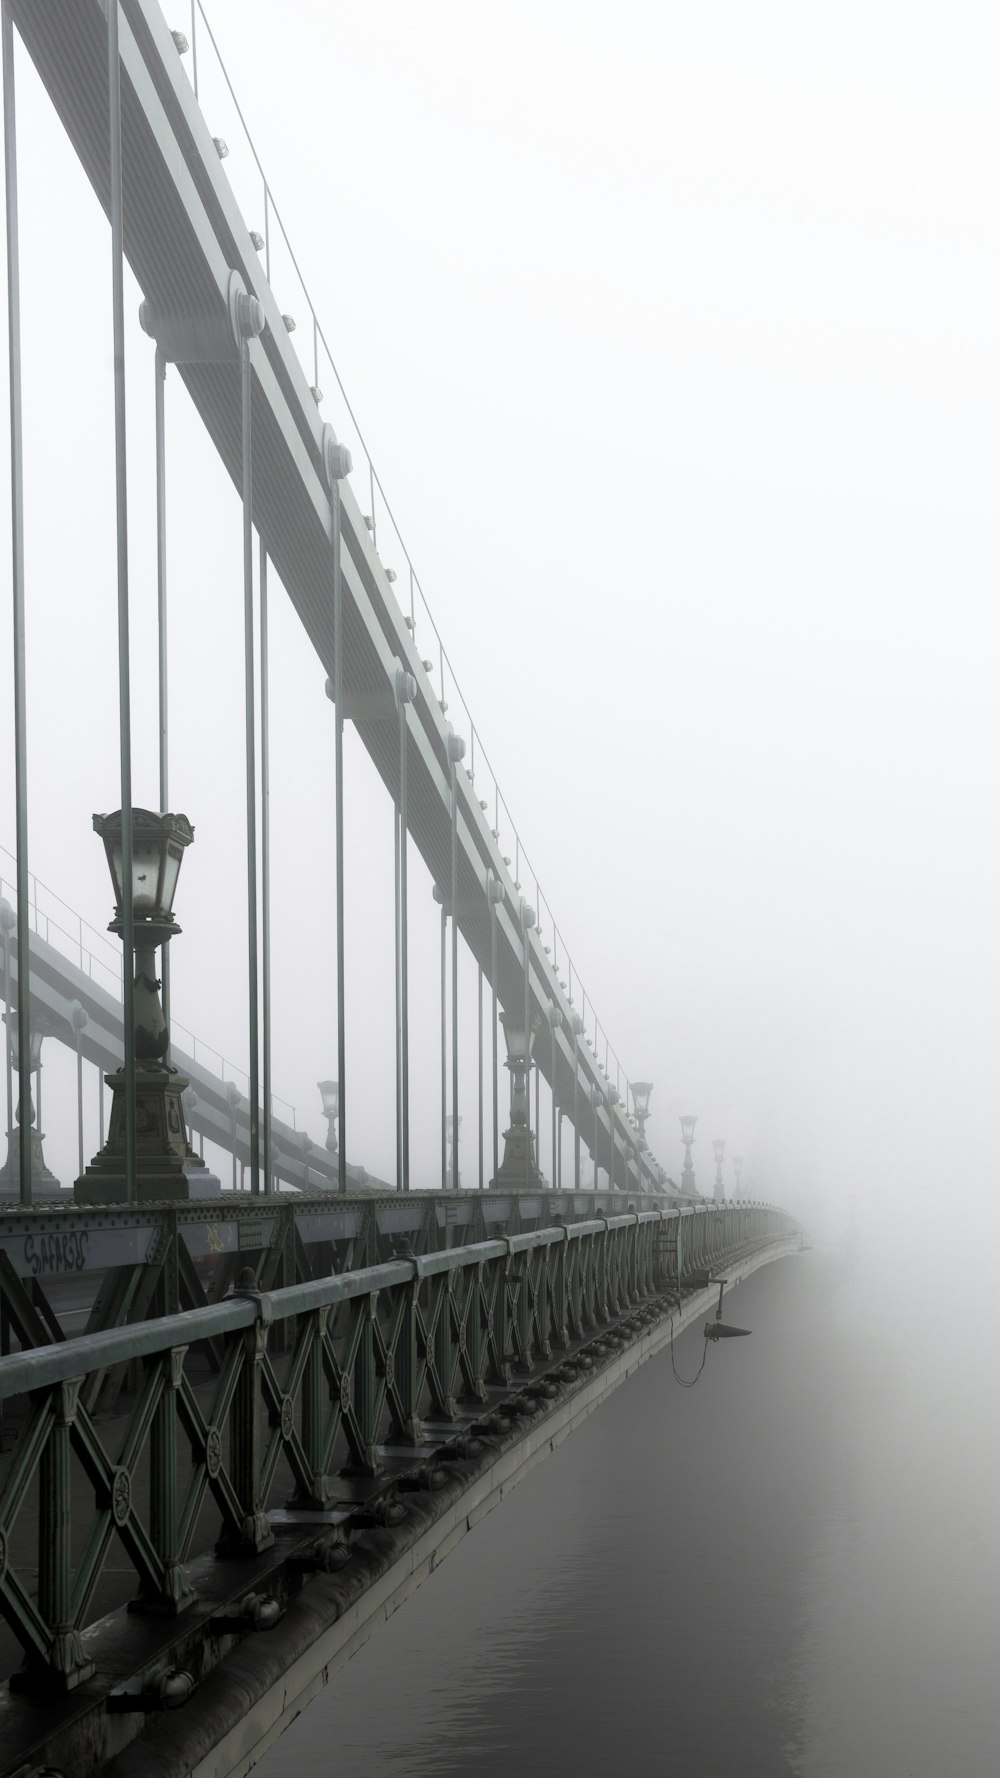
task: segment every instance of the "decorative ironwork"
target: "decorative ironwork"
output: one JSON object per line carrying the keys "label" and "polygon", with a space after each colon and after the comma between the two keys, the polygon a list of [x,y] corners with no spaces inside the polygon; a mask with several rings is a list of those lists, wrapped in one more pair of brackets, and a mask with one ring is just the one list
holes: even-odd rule
{"label": "decorative ironwork", "polygon": [[[792,1233],[791,1220],[775,1210],[742,1204],[688,1211],[639,1211],[516,1234],[261,1292],[244,1289],[215,1304],[0,1357],[0,1403],[16,1403],[20,1429],[0,1487],[0,1610],[25,1648],[22,1684],[71,1689],[93,1671],[82,1637],[105,1566],[125,1555],[137,1578],[136,1610],[179,1613],[194,1600],[187,1572],[207,1494],[219,1514],[218,1555],[261,1553],[274,1542],[267,1509],[289,1497],[308,1509],[328,1503],[337,1470],[372,1476],[382,1469],[382,1442],[420,1444],[424,1419],[454,1420],[459,1399],[482,1403],[489,1384],[501,1384],[682,1282],[687,1274]],[[136,1379],[118,1452],[105,1448],[113,1430],[94,1416],[108,1377],[127,1371]],[[71,1503],[80,1512],[79,1471],[95,1503],[89,1538],[75,1567],[70,1542]],[[37,1552],[24,1555],[31,1528],[17,1523],[28,1498],[39,1493]],[[149,1472],[148,1506],[136,1478]],[[37,1594],[26,1570],[38,1567]]]}

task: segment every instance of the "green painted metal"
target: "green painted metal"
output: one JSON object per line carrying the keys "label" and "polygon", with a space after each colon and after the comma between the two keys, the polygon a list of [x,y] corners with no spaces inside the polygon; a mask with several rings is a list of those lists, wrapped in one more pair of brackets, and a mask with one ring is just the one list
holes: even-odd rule
{"label": "green painted metal", "polygon": [[[557,1350],[684,1280],[700,1261],[717,1268],[731,1255],[790,1235],[791,1219],[763,1206],[719,1206],[697,1213],[682,1262],[677,1212],[638,1211],[527,1231],[294,1283],[267,1293],[254,1287],[251,1267],[225,1300],[0,1357],[0,1400],[21,1412],[20,1431],[0,1486],[0,1609],[25,1649],[22,1685],[70,1691],[92,1674],[83,1636],[106,1567],[124,1556],[136,1576],[135,1611],[179,1614],[195,1600],[188,1571],[205,1492],[211,1492],[220,1518],[216,1556],[258,1556],[275,1541],[267,1513],[278,1503],[322,1508],[344,1487],[337,1473],[375,1478],[383,1468],[382,1441],[420,1444],[424,1418],[455,1420],[461,1401],[482,1402],[488,1383],[505,1385]],[[104,1378],[123,1376],[129,1412],[112,1451],[110,1424],[94,1417]],[[17,1518],[34,1488],[40,1499],[37,1548],[19,1575],[25,1542]],[[86,1545],[73,1565],[70,1526],[83,1498],[93,1501]],[[38,1589],[33,1599],[30,1569],[38,1567]]]}

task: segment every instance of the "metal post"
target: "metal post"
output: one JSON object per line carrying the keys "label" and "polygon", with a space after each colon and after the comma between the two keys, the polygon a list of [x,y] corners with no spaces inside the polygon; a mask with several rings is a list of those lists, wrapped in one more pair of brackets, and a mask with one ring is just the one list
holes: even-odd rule
{"label": "metal post", "polygon": [[443,1191],[447,1186],[446,1102],[447,1098],[447,1001],[446,978],[447,936],[447,909],[442,901],[441,920],[441,982],[440,1005],[441,1035],[441,1101],[440,1122],[441,1144],[441,1180]]}
{"label": "metal post", "polygon": [[338,1095],[338,1190],[344,1194],[347,1189],[346,1152],[346,1099],[347,1095],[345,985],[344,857],[344,808],[343,617],[343,600],[341,550],[341,502],[339,482],[335,476],[331,486],[333,549],[335,758],[336,945],[338,997],[337,1015]]}
{"label": "metal post", "polygon": [[[124,340],[124,261],[119,27],[119,0],[112,0],[107,9],[107,58],[109,110],[110,176],[109,206],[111,219],[114,362],[118,648],[119,658],[119,728],[122,840],[122,934],[125,968],[123,982],[126,1180],[127,1201],[135,1201],[137,1194],[136,1166],[135,1033],[134,997],[131,983],[134,955],[134,929],[132,860],[132,815],[126,418],[126,394]],[[21,1053],[22,1061],[27,1049],[27,1023]],[[22,1200],[25,1186],[24,1164],[22,1156]],[[26,1005],[26,998],[19,993],[19,1005]]]}
{"label": "metal post", "polygon": [[259,542],[260,664],[261,839],[261,986],[263,1123],[262,1172],[267,1188],[271,1189],[272,1163],[271,973],[270,966],[270,823],[269,796],[269,640],[267,574],[267,552],[262,537]]}
{"label": "metal post", "polygon": [[562,1144],[562,1129],[564,1114],[563,1108],[561,1106],[558,1111],[558,1154],[557,1156],[558,1186],[561,1191],[562,1188],[563,1167]]}
{"label": "metal post", "polygon": [[12,1040],[13,1020],[11,1002],[11,975],[10,966],[11,928],[6,921],[17,922],[13,910],[5,901],[0,903],[0,913],[3,917],[2,936],[4,951],[4,999],[6,1014],[4,1038],[6,1073],[7,1130],[9,1138],[13,1130],[14,1116],[13,1108],[12,1059]]}
{"label": "metal post", "polygon": [[249,1021],[249,1136],[251,1195],[261,1191],[259,1113],[260,1109],[257,869],[256,817],[256,745],[254,653],[251,374],[249,339],[240,339],[242,451],[243,549],[246,817]]}
{"label": "metal post", "polygon": [[551,1096],[552,1186],[554,1190],[557,1185],[557,1111],[556,1086],[556,1023],[557,1009],[550,1005],[550,1015],[549,1019],[551,1055]]}
{"label": "metal post", "polygon": [[396,1190],[402,1192],[403,1184],[402,1069],[401,995],[401,965],[400,880],[401,858],[400,813],[398,801],[393,810],[394,846],[394,958],[395,980],[395,1117],[396,1152]]}
{"label": "metal post", "polygon": [[450,868],[451,930],[451,976],[452,1025],[451,1036],[452,1064],[452,1114],[455,1120],[454,1128],[456,1137],[452,1152],[452,1190],[458,1191],[459,1173],[458,1142],[457,1137],[459,1108],[458,1029],[458,925],[457,918],[458,896],[458,803],[457,776],[458,762],[465,753],[464,740],[451,733],[448,738],[448,753],[451,777],[451,845]]}
{"label": "metal post", "polygon": [[191,0],[191,37],[192,59],[193,90],[196,100],[198,97],[198,70],[197,47],[197,0]]}
{"label": "metal post", "polygon": [[[404,1190],[410,1190],[409,1133],[409,1053],[408,1030],[408,901],[407,897],[408,837],[408,727],[405,701],[401,695],[399,703],[400,745],[400,796],[399,819],[400,841],[399,868],[400,1055],[401,1059],[400,1094],[400,1112],[402,1131],[402,1181]],[[406,690],[411,689],[408,677]]]}
{"label": "metal post", "polygon": [[[83,1082],[83,1063],[81,1043],[83,1029],[87,1022],[86,1012],[79,1001],[73,1000],[71,1011],[71,1016],[75,1039],[77,1074],[77,1122],[78,1144],[78,1176],[82,1176],[85,1168],[84,1149]],[[39,1128],[41,1128],[41,1115],[39,1110]]]}
{"label": "metal post", "polygon": [[574,1092],[573,1115],[574,1137],[574,1190],[580,1191],[580,1141],[579,1118],[579,1015],[573,1014],[574,1072]]}
{"label": "metal post", "polygon": [[529,937],[530,923],[533,915],[522,900],[521,909],[521,923],[523,939],[525,1075],[525,1122],[526,1126],[525,1159],[525,1187],[531,1187],[531,1054],[529,970],[530,960]]}
{"label": "metal post", "polygon": [[493,1135],[493,1179],[497,1176],[499,1169],[498,1058],[498,1008],[496,906],[491,897],[490,905],[491,961],[492,1019],[492,1113]]}
{"label": "metal post", "polygon": [[484,1189],[484,1095],[483,1072],[483,972],[480,965],[477,970],[478,998],[478,1179],[480,1192]]}
{"label": "metal post", "polygon": [[[159,790],[159,808],[162,813],[169,811],[168,750],[168,644],[166,588],[165,405],[166,362],[157,346],[154,364],[155,420],[156,544],[157,572]],[[170,946],[165,944],[161,949],[162,1001],[164,1017],[169,1037],[170,1021]],[[169,1050],[163,1060],[169,1061]]]}
{"label": "metal post", "polygon": [[[4,0],[2,26],[8,326],[14,696],[16,877],[17,895],[16,923],[17,971],[18,1093],[20,1105],[27,1106],[30,1096],[30,986],[27,757],[26,752],[26,691],[24,581],[24,544],[19,252],[13,35],[9,7]],[[31,1140],[22,1123],[19,1127],[19,1193],[22,1206],[31,1205]],[[10,1001],[9,932],[5,934],[7,981],[8,1128],[12,1136],[14,1128],[10,1050],[13,1021]]]}

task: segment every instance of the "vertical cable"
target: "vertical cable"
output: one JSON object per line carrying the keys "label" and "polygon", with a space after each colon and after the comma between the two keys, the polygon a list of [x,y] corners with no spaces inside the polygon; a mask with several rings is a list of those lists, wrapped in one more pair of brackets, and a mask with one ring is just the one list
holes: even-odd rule
{"label": "vertical cable", "polygon": [[521,910],[521,921],[523,940],[525,1079],[525,1185],[528,1189],[532,1183],[531,1152],[532,1131],[531,1118],[531,1032],[530,1028],[529,947],[529,929],[525,905],[522,901]]}
{"label": "vertical cable", "polygon": [[[18,987],[16,1016],[19,1102],[27,1106],[30,1092],[30,973],[27,762],[26,751],[26,665],[24,619],[24,544],[19,251],[13,29],[7,0],[3,0],[2,41],[8,326],[13,652],[14,665],[16,942]],[[14,1020],[11,1004],[10,961],[10,931],[5,929],[6,1025],[8,1128],[12,1142],[14,1128],[11,1055]],[[22,1206],[31,1206],[31,1142],[19,1125],[19,1193]]]}
{"label": "vertical cable", "polygon": [[447,1189],[446,1106],[447,1100],[447,1000],[446,977],[447,943],[447,909],[442,902],[441,919],[441,1005],[440,1009],[441,1025],[441,1170],[442,1190]]}
{"label": "vertical cable", "polygon": [[452,1073],[452,1190],[457,1191],[459,1187],[459,1161],[458,1114],[459,1110],[458,1017],[458,922],[457,918],[458,894],[457,797],[457,762],[452,758],[451,765],[451,975],[452,1026],[451,1033]]}
{"label": "vertical cable", "polygon": [[337,1042],[339,1087],[338,1106],[338,1189],[343,1194],[347,1188],[346,1145],[346,1066],[344,856],[344,753],[343,600],[341,550],[341,499],[339,481],[334,477],[331,488],[333,541],[335,756],[335,851],[337,998]]}
{"label": "vertical cable", "polygon": [[251,374],[249,339],[240,338],[242,450],[244,638],[245,696],[245,733],[249,1043],[249,1141],[251,1194],[258,1195],[261,1189],[260,1166],[260,1128],[258,939],[256,806],[256,747],[254,647]]}
{"label": "vertical cable", "polygon": [[562,1150],[563,1146],[562,1129],[564,1114],[563,1108],[560,1107],[558,1113],[558,1185],[560,1190],[562,1189],[563,1171],[563,1159]]}
{"label": "vertical cable", "polygon": [[261,845],[261,1000],[263,1125],[262,1146],[262,1169],[267,1191],[272,1190],[272,1107],[271,1018],[269,754],[269,628],[268,619],[267,552],[261,536],[259,543],[260,659]]}
{"label": "vertical cable", "polygon": [[579,1015],[573,1014],[574,1081],[573,1118],[574,1134],[574,1190],[580,1190],[580,1141],[579,1118]]}
{"label": "vertical cable", "polygon": [[556,1146],[557,1134],[556,1130],[557,1112],[556,1085],[556,1024],[557,1010],[550,1005],[550,1015],[549,1019],[551,1054],[551,1132],[552,1160],[551,1164],[552,1188],[555,1189],[557,1184],[557,1153]]}
{"label": "vertical cable", "polygon": [[[11,1003],[11,933],[5,918],[3,926],[4,966],[4,1000],[5,1008],[4,1041],[6,1068],[6,1095],[8,1148],[13,1130],[14,1118],[13,1112],[12,1055],[12,1037],[14,1021]],[[0,912],[6,916],[7,904],[0,904]],[[12,921],[15,917],[11,908],[10,915]]]}
{"label": "vertical cable", "polygon": [[[169,811],[168,689],[168,638],[166,542],[165,437],[165,390],[166,362],[158,346],[154,361],[157,602],[158,661],[158,717],[159,809],[162,814]],[[170,947],[166,943],[161,950],[163,1012],[169,1038],[170,1022]],[[169,1063],[169,1048],[162,1060]]]}
{"label": "vertical cable", "polygon": [[191,40],[193,89],[196,100],[199,92],[198,82],[197,31],[196,0],[191,0]]}
{"label": "vertical cable", "polygon": [[477,1026],[478,1038],[478,1187],[481,1192],[484,1188],[484,1093],[483,1070],[483,972],[480,964],[477,968],[478,1002],[478,1022]]}
{"label": "vertical cable", "polygon": [[491,944],[492,1033],[492,1114],[493,1136],[493,1179],[495,1182],[499,1169],[498,1058],[498,1009],[497,962],[496,906],[491,897],[490,904]]}
{"label": "vertical cable", "polygon": [[128,1202],[137,1199],[136,1151],[134,947],[129,614],[125,360],[124,351],[124,265],[119,18],[119,0],[111,0],[107,13],[107,53],[109,120],[110,211],[112,238],[117,577],[119,680],[119,726],[122,844],[122,934],[124,958],[123,997],[125,1100],[126,1192]]}
{"label": "vertical cable", "polygon": [[399,875],[400,905],[399,928],[400,990],[400,1050],[401,1062],[400,1103],[402,1134],[402,1177],[404,1190],[410,1190],[409,1135],[409,1051],[408,1028],[408,906],[407,889],[408,841],[408,794],[407,777],[408,755],[408,727],[405,702],[400,699],[400,846]]}
{"label": "vertical cable", "polygon": [[400,809],[398,799],[393,807],[394,851],[394,965],[395,1005],[395,1126],[396,1148],[396,1191],[401,1192],[403,1188],[402,1088],[401,947],[400,871],[401,867]]}

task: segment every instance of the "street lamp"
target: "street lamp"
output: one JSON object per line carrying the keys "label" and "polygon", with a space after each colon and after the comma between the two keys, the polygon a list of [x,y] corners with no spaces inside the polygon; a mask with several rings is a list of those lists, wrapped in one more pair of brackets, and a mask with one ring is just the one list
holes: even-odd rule
{"label": "street lamp", "polygon": [[[141,1200],[173,1200],[218,1196],[221,1184],[188,1145],[181,1099],[189,1084],[168,1061],[169,1032],[160,1000],[154,953],[181,931],[173,916],[173,903],[184,851],[193,839],[193,828],[185,816],[134,808],[131,812],[132,836],[131,858],[124,859],[121,812],[93,817],[94,829],[103,839],[117,904],[108,930],[124,935],[123,901],[126,870],[131,879],[135,955],[133,987],[135,1075],[136,1195]],[[75,1184],[74,1197],[81,1203],[126,1202],[130,1193],[126,1162],[126,1068],[105,1077],[114,1092],[107,1142]]]}
{"label": "street lamp", "polygon": [[649,1101],[653,1086],[651,1082],[632,1082],[633,1111],[639,1132],[639,1145],[641,1150],[645,1150],[648,1146],[645,1137],[645,1124],[650,1114]]}
{"label": "street lamp", "polygon": [[714,1197],[717,1202],[725,1202],[725,1196],[723,1174],[723,1164],[725,1156],[725,1139],[714,1139],[713,1147],[716,1170],[714,1186]]}
{"label": "street lamp", "polygon": [[691,1152],[697,1120],[696,1116],[688,1114],[680,1116],[680,1122],[685,1155],[681,1181],[682,1190],[686,1196],[695,1197],[697,1193]]}
{"label": "street lamp", "polygon": [[322,1099],[322,1114],[329,1124],[325,1145],[327,1152],[334,1156],[338,1154],[339,1085],[337,1080],[325,1080],[317,1083]]}
{"label": "street lamp", "polygon": [[545,1189],[546,1183],[535,1159],[534,1133],[528,1128],[527,1077],[533,1052],[537,1021],[533,1014],[525,1026],[523,1011],[501,1011],[500,1015],[507,1051],[506,1065],[511,1075],[510,1127],[504,1132],[504,1156],[495,1176],[490,1182],[491,1188],[508,1190]]}
{"label": "street lamp", "polygon": [[[26,1125],[23,1102],[19,1097],[14,1116],[17,1127],[8,1129],[8,1147],[6,1160],[0,1172],[0,1194],[12,1193],[20,1198],[20,1145],[26,1130],[30,1147],[33,1200],[63,1196],[59,1181],[46,1166],[43,1151],[43,1132],[36,1124],[35,1104],[29,1087]],[[51,1030],[43,1015],[32,1009],[29,1037],[29,1075],[40,1075],[42,1040]],[[4,1022],[8,1029],[12,1066],[15,1073],[19,1071],[20,1055],[16,1009],[4,1014]],[[40,1113],[41,1099],[39,1078],[37,1093]]]}
{"label": "street lamp", "polygon": [[738,1198],[742,1197],[741,1183],[744,1161],[744,1157],[735,1154],[732,1158],[732,1163],[736,1184],[735,1196]]}

